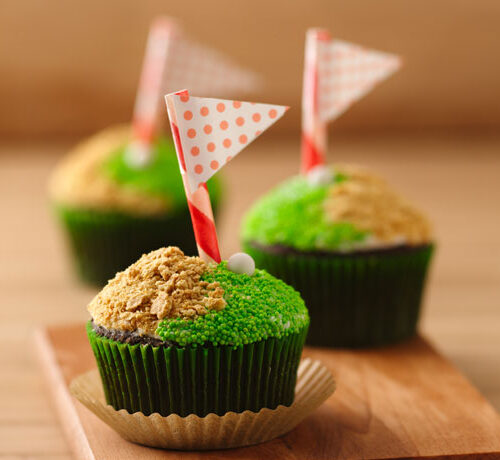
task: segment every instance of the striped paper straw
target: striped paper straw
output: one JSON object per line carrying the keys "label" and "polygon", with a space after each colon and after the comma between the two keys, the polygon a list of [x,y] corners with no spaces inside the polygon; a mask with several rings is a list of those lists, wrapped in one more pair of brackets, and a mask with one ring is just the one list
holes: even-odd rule
{"label": "striped paper straw", "polygon": [[151,147],[158,129],[159,111],[161,101],[163,94],[163,81],[172,38],[177,32],[177,28],[174,22],[167,17],[156,18],[150,29],[134,110],[132,126],[132,141],[127,151],[126,157],[129,164],[139,167],[149,163],[151,159]]}
{"label": "striped paper straw", "polygon": [[167,108],[173,137],[179,163],[184,186],[191,217],[198,250],[200,257],[207,262],[221,263],[221,259],[219,246],[210,199],[207,187],[204,182],[197,188],[195,192],[191,192],[191,189],[186,171],[186,164],[184,158],[184,151],[179,131],[175,106],[172,100],[172,96],[177,95],[181,97],[189,98],[189,94],[187,90],[183,90],[166,96]]}
{"label": "striped paper straw", "polygon": [[327,143],[327,131],[326,122],[321,119],[319,113],[319,89],[318,85],[319,47],[320,42],[330,40],[329,32],[323,29],[308,29],[306,37],[304,75],[303,80],[302,111],[302,129],[301,170],[304,175],[316,166],[324,164],[325,162]]}

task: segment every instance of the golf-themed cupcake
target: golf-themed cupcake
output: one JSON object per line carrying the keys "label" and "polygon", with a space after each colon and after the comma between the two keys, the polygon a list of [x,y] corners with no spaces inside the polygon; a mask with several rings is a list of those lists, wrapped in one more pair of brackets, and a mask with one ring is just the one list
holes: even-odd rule
{"label": "golf-themed cupcake", "polygon": [[[107,400],[113,407],[146,415],[156,412],[165,416],[175,413],[183,416],[195,414],[201,417],[211,413],[221,415],[227,412],[258,411],[263,408],[273,409],[280,405],[289,406],[293,400],[297,369],[309,322],[308,314],[300,295],[292,288],[261,270],[256,270],[253,260],[247,254],[235,254],[227,263],[222,261],[206,181],[228,161],[223,162],[216,148],[204,148],[204,144],[227,145],[225,155],[236,156],[248,142],[237,142],[244,134],[247,141],[257,137],[253,129],[236,130],[228,127],[237,116],[246,117],[252,114],[272,112],[273,116],[261,122],[257,128],[266,129],[286,111],[285,107],[197,97],[191,97],[186,90],[165,96],[182,176],[198,247],[201,258],[185,256],[178,248],[170,247],[152,252],[115,277],[89,305],[92,321],[88,326],[89,337],[100,369]],[[210,130],[204,140],[197,138],[200,127],[209,123],[218,127]],[[227,127],[215,116],[216,112],[223,114]],[[194,142],[198,150],[193,154]]]}
{"label": "golf-themed cupcake", "polygon": [[[249,410],[256,412],[265,407],[273,409],[280,405],[289,406],[293,401],[297,369],[309,322],[308,314],[303,301],[295,290],[262,270],[253,270],[251,264],[241,273],[230,271],[231,263],[208,264],[198,257],[185,256],[179,248],[167,247],[146,254],[123,272],[118,273],[94,299],[88,307],[93,320],[87,326],[88,335],[100,372],[107,402],[117,409],[126,409],[129,413],[140,412],[147,415],[157,412],[164,417],[174,413],[183,416],[194,414],[202,417],[210,413],[221,415],[229,411],[238,412]],[[241,265],[237,257],[231,262],[241,269]]]}
{"label": "golf-themed cupcake", "polygon": [[257,202],[245,217],[242,230],[242,241],[245,251],[251,254],[258,266],[283,279],[300,291],[311,313],[311,327],[308,342],[315,345],[336,346],[370,346],[395,342],[415,334],[426,275],[433,248],[430,228],[426,218],[376,175],[357,167],[338,165],[331,168],[326,167],[327,122],[339,116],[350,106],[400,67],[400,59],[396,56],[338,40],[331,40],[327,30],[311,29],[307,31],[302,108],[302,175],[286,181]]}
{"label": "golf-themed cupcake", "polygon": [[[254,74],[234,64],[226,57],[215,51],[186,38],[178,24],[167,18],[158,18],[151,26],[131,127],[113,127],[93,136],[72,150],[57,167],[51,181],[51,200],[65,229],[76,260],[76,265],[83,279],[101,286],[118,271],[124,269],[144,253],[162,246],[166,243],[179,246],[188,254],[195,254],[196,248],[173,144],[164,134],[167,124],[163,97],[166,92],[186,86],[196,91],[220,95],[253,90],[258,80]],[[219,187],[215,180],[207,183],[211,190],[214,208],[218,205]],[[203,60],[203,72],[196,66]],[[222,74],[226,77],[222,80],[216,77]]]}
{"label": "golf-themed cupcake", "polygon": [[365,346],[389,343],[409,337],[415,333],[426,275],[433,248],[431,231],[427,218],[395,192],[380,177],[356,167],[339,165],[322,172],[316,168],[308,177],[298,176],[280,185],[258,201],[247,214],[243,223],[242,240],[244,250],[253,257],[257,265],[294,286],[302,295],[311,313],[311,326],[308,342],[315,345],[336,346]]}
{"label": "golf-themed cupcake", "polygon": [[[151,147],[151,161],[138,169],[127,161],[127,151],[131,138],[131,129],[127,126],[116,126],[103,131],[78,145],[62,160],[53,173],[50,184],[50,196],[52,204],[66,232],[78,272],[84,280],[101,286],[117,272],[124,269],[143,254],[164,245],[165,241],[173,245],[182,246],[187,254],[196,254],[196,246],[172,140],[159,135]],[[219,206],[220,184],[215,179],[208,185],[211,189],[215,209]]]}
{"label": "golf-themed cupcake", "polygon": [[[286,107],[192,96],[186,90],[166,95],[169,118],[200,257],[187,256],[177,247],[162,248],[145,255],[110,281],[88,306],[91,318],[87,326],[88,335],[100,372],[106,405],[92,371],[76,378],[71,385],[71,393],[125,439],[144,445],[187,450],[239,447],[268,441],[289,432],[332,394],[336,386],[329,371],[320,363],[307,358],[299,364],[309,324],[308,312],[299,292],[263,270],[257,269],[249,254],[237,253],[222,262],[206,181],[256,137],[255,126],[243,128],[233,121],[239,117],[247,119],[258,112],[257,128],[260,134],[284,114]],[[188,135],[208,123],[214,127],[207,137]],[[210,144],[227,148],[222,157],[217,148],[203,148]],[[189,157],[195,141],[199,150]]]}

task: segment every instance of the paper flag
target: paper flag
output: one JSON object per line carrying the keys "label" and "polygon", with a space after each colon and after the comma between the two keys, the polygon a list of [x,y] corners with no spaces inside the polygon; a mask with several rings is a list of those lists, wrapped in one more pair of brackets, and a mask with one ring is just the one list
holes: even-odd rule
{"label": "paper flag", "polygon": [[251,92],[257,90],[261,85],[261,78],[255,73],[240,67],[231,60],[221,53],[203,45],[194,42],[183,36],[179,35],[171,39],[168,61],[168,67],[165,73],[163,82],[164,94],[172,92],[182,88],[189,88],[190,93],[221,97]]}
{"label": "paper flag", "polygon": [[181,167],[186,172],[190,191],[195,192],[199,185],[204,183],[251,142],[280,118],[288,108],[284,106],[189,96],[186,91],[165,96],[171,103],[176,115],[178,139],[182,148]]}
{"label": "paper flag", "polygon": [[159,106],[162,96],[179,88],[188,87],[192,91],[210,96],[228,96],[253,91],[261,85],[261,79],[257,74],[239,67],[221,53],[187,39],[182,33],[180,26],[172,19],[165,17],[159,17],[153,23],[150,29],[133,116],[133,139],[126,153],[129,164],[139,167],[149,163],[151,156],[151,145],[158,129],[159,121]]}
{"label": "paper flag", "polygon": [[391,54],[366,49],[354,44],[338,40],[332,40],[328,31],[324,29],[311,28],[307,30],[306,38],[302,103],[302,141],[301,170],[305,175],[316,167],[325,164],[327,147],[327,122],[338,117],[351,105],[370,91],[373,87],[396,71],[401,65],[399,57]]}
{"label": "paper flag", "polygon": [[368,49],[344,41],[335,40],[331,41],[318,41],[318,109],[320,118],[324,121],[332,120],[338,117],[351,105],[372,90],[374,86],[387,78],[401,67],[401,59],[395,55]]}

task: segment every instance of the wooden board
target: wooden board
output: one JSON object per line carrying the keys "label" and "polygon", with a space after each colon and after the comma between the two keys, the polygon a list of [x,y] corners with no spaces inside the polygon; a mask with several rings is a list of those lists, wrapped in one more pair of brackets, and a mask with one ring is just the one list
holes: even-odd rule
{"label": "wooden board", "polygon": [[46,328],[38,331],[36,341],[38,354],[63,426],[73,450],[78,459],[108,459],[112,458],[149,460],[181,458],[186,459],[215,458],[260,459],[394,459],[399,458],[500,459],[500,417],[472,385],[424,339],[419,337],[398,346],[365,351],[332,350],[307,348],[303,354],[323,361],[335,376],[338,384],[338,390],[321,408],[286,436],[258,446],[224,451],[182,453],[148,448],[128,443],[122,439],[69,394],[67,385],[76,376],[95,367],[94,360],[85,335],[83,324],[71,326]]}

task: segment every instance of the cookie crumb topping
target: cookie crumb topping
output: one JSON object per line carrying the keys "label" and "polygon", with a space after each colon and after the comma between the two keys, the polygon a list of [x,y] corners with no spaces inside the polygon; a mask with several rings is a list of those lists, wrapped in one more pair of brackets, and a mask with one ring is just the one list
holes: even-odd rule
{"label": "cookie crumb topping", "polygon": [[352,224],[360,230],[369,232],[381,242],[393,242],[401,239],[410,244],[419,244],[429,242],[431,238],[431,230],[430,225],[426,218],[404,199],[390,188],[384,180],[375,175],[356,167],[343,165],[337,168],[350,179],[331,185],[325,203],[326,218],[331,222],[347,222]]}
{"label": "cookie crumb topping", "polygon": [[62,160],[55,170],[50,180],[49,187],[50,196],[55,203],[67,207],[100,210],[105,210],[145,215],[158,215],[167,212],[173,207],[169,198],[156,194],[148,193],[136,187],[123,186],[104,173],[103,166],[113,154],[129,142],[131,130],[129,126],[115,126],[98,133],[74,147]]}
{"label": "cookie crumb topping", "polygon": [[115,276],[91,302],[88,307],[95,324],[111,329],[126,331],[138,331],[143,334],[154,335],[159,322],[167,318],[189,319],[193,320],[212,311],[221,311],[225,306],[224,291],[218,282],[201,281],[201,275],[207,271],[209,266],[200,257],[188,257],[177,247],[169,247],[159,249],[143,256],[135,263]]}

